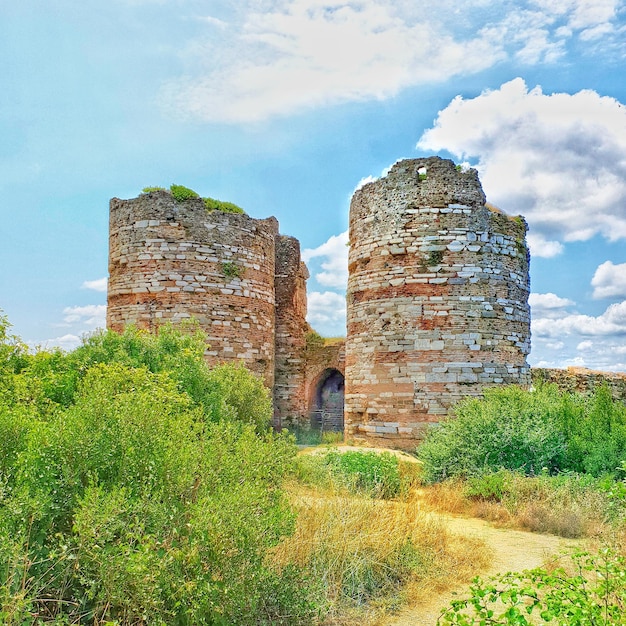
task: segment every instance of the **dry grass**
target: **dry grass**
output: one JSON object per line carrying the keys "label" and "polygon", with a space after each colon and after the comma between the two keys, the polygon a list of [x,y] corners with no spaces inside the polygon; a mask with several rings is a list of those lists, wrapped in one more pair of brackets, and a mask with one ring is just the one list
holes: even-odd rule
{"label": "dry grass", "polygon": [[439,591],[455,583],[470,580],[477,568],[487,564],[491,556],[480,541],[449,534],[439,520],[425,511],[417,498],[400,502],[298,489],[291,496],[298,515],[297,532],[274,549],[273,558],[278,567],[294,563],[310,572],[311,580],[320,582],[320,591],[325,597],[328,609],[325,624],[374,623],[383,614],[425,594]]}
{"label": "dry grass", "polygon": [[466,497],[465,483],[461,480],[449,481],[422,488],[420,494],[423,502],[437,511],[471,516],[487,520],[503,527],[515,527],[536,532],[553,534],[566,538],[595,537],[605,536],[616,531],[615,527],[607,524],[607,501],[605,495],[593,489],[578,490],[552,486],[546,481],[538,478],[527,478],[520,476],[513,476],[508,492],[499,502],[486,499]]}

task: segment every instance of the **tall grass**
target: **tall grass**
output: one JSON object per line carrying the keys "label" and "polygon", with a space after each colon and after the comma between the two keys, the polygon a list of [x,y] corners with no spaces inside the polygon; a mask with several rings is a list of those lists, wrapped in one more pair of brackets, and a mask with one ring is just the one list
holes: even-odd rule
{"label": "tall grass", "polygon": [[502,470],[466,479],[453,479],[430,486],[422,491],[424,502],[439,510],[454,513],[463,513],[506,525],[519,527],[536,532],[550,533],[569,538],[610,535],[623,525],[626,517],[626,499],[613,496],[611,488],[614,483],[609,479],[576,474],[546,475],[527,477],[515,472]]}
{"label": "tall grass", "polygon": [[425,513],[417,500],[399,501],[378,500],[363,496],[326,493],[299,487],[292,492],[292,503],[297,512],[297,522],[295,534],[281,542],[273,551],[274,566],[293,564],[307,571],[310,580],[316,581],[319,596],[326,608],[326,624],[363,623],[364,619],[397,607],[425,590],[447,585],[453,580],[469,580],[479,566],[487,564],[490,554],[478,540],[461,538],[450,534],[436,517]]}

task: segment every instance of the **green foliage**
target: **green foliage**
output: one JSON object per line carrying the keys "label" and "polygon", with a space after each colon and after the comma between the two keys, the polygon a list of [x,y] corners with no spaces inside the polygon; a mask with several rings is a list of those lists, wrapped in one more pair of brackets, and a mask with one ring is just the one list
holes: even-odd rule
{"label": "green foliage", "polygon": [[196,192],[184,186],[180,185],[172,184],[170,187],[170,191],[172,195],[176,201],[181,202],[194,198],[198,198],[200,196]]}
{"label": "green foliage", "polygon": [[234,262],[230,261],[226,261],[221,264],[221,268],[223,273],[225,277],[230,278],[241,278],[244,273],[244,268],[240,267]]}
{"label": "green foliage", "polygon": [[401,476],[397,457],[387,452],[382,453],[354,451],[338,452],[330,448],[327,452],[320,454],[305,455],[298,458],[298,466],[299,478],[304,482],[325,488],[344,489],[350,492],[357,493],[379,498],[392,498],[400,495],[402,488]]}
{"label": "green foliage", "polygon": [[165,191],[165,188],[156,186],[148,186],[150,187],[145,187],[142,189],[142,193],[148,193],[160,191]]}
{"label": "green foliage", "polygon": [[245,214],[245,211],[240,207],[232,203],[224,201],[217,200],[209,197],[203,198],[206,209],[210,212],[216,210],[228,213]]}
{"label": "green foliage", "polygon": [[562,471],[586,473],[596,476],[615,473],[626,458],[626,405],[614,400],[607,385],[600,386],[589,396],[559,392],[555,385],[540,385],[531,392],[514,387],[497,388],[486,390],[484,399],[466,399],[455,407],[456,418],[451,418],[432,430],[418,450],[418,456],[425,462],[425,479],[432,482],[455,476],[478,476],[504,468],[532,475],[547,471],[551,473]]}
{"label": "green foliage", "polygon": [[252,375],[243,364],[226,363],[209,370],[204,389],[206,394],[203,400],[203,405],[208,417],[214,421],[236,421],[252,425],[258,433],[264,433],[270,426],[273,413],[271,398],[267,389],[259,378]]}
{"label": "green foliage", "polygon": [[319,349],[324,346],[325,340],[320,334],[313,330],[306,333],[305,342],[306,340],[306,349],[309,351],[314,351]]}
{"label": "green foliage", "polygon": [[567,400],[554,387],[546,386],[530,392],[512,386],[486,390],[484,400],[472,398],[463,401],[455,407],[456,418],[450,418],[431,430],[417,451],[419,457],[424,463],[424,477],[427,482],[433,482],[454,476],[474,476],[504,468],[531,474],[541,472],[545,467],[552,471],[559,468],[566,449],[566,439],[559,425],[563,412],[567,407]]}
{"label": "green foliage", "polygon": [[289,565],[279,568],[270,565],[269,552],[294,526],[294,516],[287,503],[281,482],[293,472],[295,447],[289,437],[272,435],[268,429],[271,409],[268,393],[259,380],[238,364],[209,369],[203,359],[206,342],[202,334],[163,327],[154,335],[130,327],[121,335],[109,332],[97,333],[71,354],[58,351],[29,355],[18,340],[10,336],[6,319],[0,316],[0,620],[4,624],[58,623],[191,624],[307,624],[315,612],[302,571]]}
{"label": "green foliage", "polygon": [[[90,367],[80,381],[72,405],[39,422],[10,421],[0,412],[0,457],[3,463],[0,484],[0,595],[4,613],[2,623],[31,623],[36,615],[45,620],[64,617],[73,622],[108,620],[124,623],[171,624],[218,624],[307,623],[313,611],[299,572],[286,568],[283,573],[266,564],[266,552],[293,529],[294,518],[287,505],[280,483],[292,470],[295,448],[288,438],[266,434],[260,438],[252,425],[237,423],[208,423],[190,398],[166,372],[152,373],[144,367],[102,363]],[[225,405],[246,412],[246,393],[237,390]]]}
{"label": "green foliage", "polygon": [[466,626],[483,624],[521,626],[542,623],[566,624],[570,626],[583,626],[592,625],[611,626],[625,623],[624,618],[626,607],[626,563],[623,557],[605,550],[596,555],[585,553],[576,554],[571,557],[573,572],[568,568],[560,567],[550,571],[541,568],[519,573],[508,573],[485,582],[478,577],[470,588],[470,597],[462,600],[454,600],[437,621],[438,626]]}

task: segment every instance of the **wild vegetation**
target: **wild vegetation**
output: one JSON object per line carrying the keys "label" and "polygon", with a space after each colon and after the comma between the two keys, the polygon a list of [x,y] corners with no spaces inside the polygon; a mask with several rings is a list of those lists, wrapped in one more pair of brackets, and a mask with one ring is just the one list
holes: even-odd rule
{"label": "wild vegetation", "polygon": [[554,386],[541,386],[531,391],[510,387],[488,390],[483,400],[469,399],[456,406],[456,418],[449,419],[431,432],[417,451],[423,463],[423,479],[432,486],[425,491],[425,500],[438,509],[472,514],[504,524],[571,537],[592,537],[598,547],[593,552],[569,556],[557,567],[510,574],[487,581],[476,579],[466,598],[454,602],[441,617],[440,625],[553,623],[560,624],[622,624],[626,613],[626,546],[624,542],[626,523],[626,405],[612,398],[608,386],[600,386],[589,396],[561,392]]}
{"label": "wild vegetation", "polygon": [[[202,197],[207,212],[211,212],[216,210],[228,213],[246,214],[244,210],[236,204],[230,202],[218,200],[210,197]],[[182,185],[172,184],[168,190],[177,202],[183,202],[190,199],[200,197],[198,193],[191,189]],[[142,193],[149,193],[159,191],[167,191],[164,187],[150,186],[142,189]]]}
{"label": "wild vegetation", "polygon": [[165,325],[152,335],[129,326],[123,334],[101,332],[87,338],[76,351],[42,350],[32,354],[11,332],[7,319],[0,315],[0,622],[4,624],[188,625],[195,624],[321,624],[360,623],[398,605],[410,590],[453,578],[469,580],[475,564],[476,541],[450,537],[443,526],[424,515],[411,495],[417,465],[400,463],[395,456],[359,452],[297,457],[293,436],[270,431],[271,405],[265,387],[242,367],[231,364],[210,369],[204,361],[205,337],[191,325],[180,330]]}

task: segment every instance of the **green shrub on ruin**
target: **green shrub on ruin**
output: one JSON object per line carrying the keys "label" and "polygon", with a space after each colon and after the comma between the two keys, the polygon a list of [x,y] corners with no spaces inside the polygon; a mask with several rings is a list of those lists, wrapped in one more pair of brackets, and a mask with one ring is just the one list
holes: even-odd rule
{"label": "green shrub on ruin", "polygon": [[181,202],[194,198],[198,198],[200,196],[196,192],[191,189],[181,185],[172,184],[170,187],[170,191],[173,197],[176,201]]}
{"label": "green shrub on ruin", "polygon": [[142,189],[142,193],[150,193],[160,191],[166,191],[165,188],[157,186],[148,186],[150,187],[145,187]]}
{"label": "green shrub on ruin", "polygon": [[206,196],[203,200],[207,211],[211,212],[216,210],[228,213],[245,214],[245,211],[240,207],[235,204],[229,202],[217,200]]}

